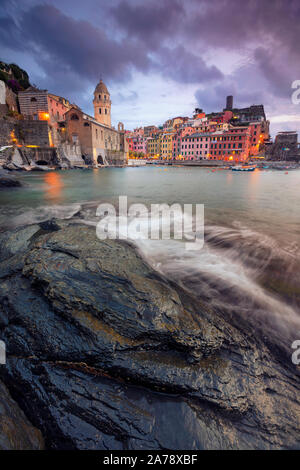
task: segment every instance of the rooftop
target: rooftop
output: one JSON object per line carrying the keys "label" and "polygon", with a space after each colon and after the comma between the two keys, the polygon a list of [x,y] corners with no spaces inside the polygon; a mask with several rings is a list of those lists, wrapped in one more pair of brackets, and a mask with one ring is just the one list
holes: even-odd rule
{"label": "rooftop", "polygon": [[97,85],[95,89],[95,93],[105,93],[109,95],[109,94],[108,90],[106,86],[102,80],[100,80],[100,81]]}

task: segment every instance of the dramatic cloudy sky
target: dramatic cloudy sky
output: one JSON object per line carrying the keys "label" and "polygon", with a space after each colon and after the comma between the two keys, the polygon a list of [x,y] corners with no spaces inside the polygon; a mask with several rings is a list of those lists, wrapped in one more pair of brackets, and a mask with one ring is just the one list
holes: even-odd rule
{"label": "dramatic cloudy sky", "polygon": [[101,76],[110,90],[113,104],[112,115],[114,125],[121,119],[129,129],[139,125],[160,124],[170,117],[178,115],[191,115],[196,106],[202,107],[206,112],[223,109],[226,94],[233,94],[236,107],[263,103],[271,123],[272,133],[285,129],[300,130],[300,105],[291,104],[292,82],[300,78],[300,0],[58,0],[0,0],[0,59],[9,62],[15,62],[28,71],[31,82],[54,93],[63,95],[79,105],[88,113],[92,113],[91,95]]}

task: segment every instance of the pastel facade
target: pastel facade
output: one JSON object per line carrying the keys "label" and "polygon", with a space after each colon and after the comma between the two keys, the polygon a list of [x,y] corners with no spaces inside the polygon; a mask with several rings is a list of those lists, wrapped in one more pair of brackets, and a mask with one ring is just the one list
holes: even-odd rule
{"label": "pastel facade", "polygon": [[264,142],[268,140],[269,138],[269,122],[267,121],[258,121],[254,122],[251,122],[249,126],[251,134],[251,142],[250,155],[253,156],[257,156],[261,151]]}
{"label": "pastel facade", "polygon": [[50,122],[54,124],[52,125],[57,125],[57,123],[64,121],[66,112],[71,108],[71,103],[70,105],[69,101],[62,97],[48,93],[47,99],[48,103],[48,111],[50,119]]}
{"label": "pastel facade", "polygon": [[153,137],[149,137],[147,141],[147,154],[150,155],[148,156],[153,158],[156,157],[160,157],[160,143],[159,134],[155,134]]}
{"label": "pastel facade", "polygon": [[160,139],[159,138],[160,144],[160,154],[161,158],[171,160],[173,157],[173,142],[175,134],[174,132],[164,132],[166,133],[162,133]]}
{"label": "pastel facade", "polygon": [[250,149],[251,145],[251,133],[249,127],[233,127],[226,131],[218,131],[212,134],[211,133],[209,152],[209,159],[235,161],[239,161],[241,162],[246,161],[249,156]]}
{"label": "pastel facade", "polygon": [[129,150],[131,153],[142,154],[146,155],[147,153],[147,139],[140,135],[135,135],[137,136],[132,136],[126,137],[127,143],[128,141],[128,146]]}
{"label": "pastel facade", "polygon": [[180,152],[181,158],[187,160],[199,160],[208,159],[210,144],[210,134],[200,133],[194,133],[190,135],[185,135],[181,140],[181,154]]}
{"label": "pastel facade", "polygon": [[[258,155],[262,152],[264,145],[269,139],[269,123],[266,119],[263,105],[255,105],[241,109],[233,108],[233,96],[227,96],[226,107],[223,111],[206,114],[200,109],[196,108],[193,118],[177,117],[167,120],[161,128],[155,128],[155,126],[148,126],[144,128],[144,134],[149,136],[147,143],[147,153],[151,158],[170,159],[181,159],[200,160],[207,159],[245,162],[249,157]],[[130,143],[132,150],[138,149],[133,138]],[[133,134],[138,135],[136,129]]]}

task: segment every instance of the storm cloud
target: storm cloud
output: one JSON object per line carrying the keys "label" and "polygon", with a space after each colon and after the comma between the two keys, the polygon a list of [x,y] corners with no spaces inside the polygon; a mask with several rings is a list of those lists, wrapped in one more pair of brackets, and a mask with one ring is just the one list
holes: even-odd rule
{"label": "storm cloud", "polygon": [[[27,69],[32,80],[56,93],[66,94],[82,106],[89,102],[87,95],[101,76],[114,90],[115,97],[127,96],[122,87],[127,86],[131,88],[145,81],[141,77],[149,77],[149,87],[158,97],[162,95],[158,83],[164,80],[172,86],[177,83],[180,93],[189,93],[188,101],[212,111],[222,104],[226,93],[234,94],[239,105],[244,105],[262,102],[275,113],[274,100],[278,100],[278,106],[290,105],[290,86],[293,80],[300,79],[299,38],[300,1],[266,0],[187,0],[183,2],[178,0],[88,0],[84,2],[52,0],[47,3],[37,0],[24,0],[21,7],[19,2],[2,0],[0,8],[0,31],[1,59],[17,63]],[[137,90],[139,105],[142,109],[145,95]]]}

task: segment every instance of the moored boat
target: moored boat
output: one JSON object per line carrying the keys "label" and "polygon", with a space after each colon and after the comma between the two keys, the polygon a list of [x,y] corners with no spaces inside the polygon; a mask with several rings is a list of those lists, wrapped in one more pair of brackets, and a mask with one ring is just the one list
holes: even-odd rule
{"label": "moored boat", "polygon": [[254,166],[236,166],[231,168],[232,171],[254,171],[256,167]]}

